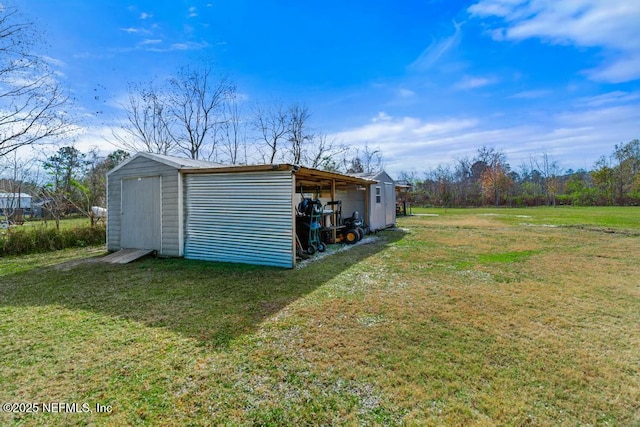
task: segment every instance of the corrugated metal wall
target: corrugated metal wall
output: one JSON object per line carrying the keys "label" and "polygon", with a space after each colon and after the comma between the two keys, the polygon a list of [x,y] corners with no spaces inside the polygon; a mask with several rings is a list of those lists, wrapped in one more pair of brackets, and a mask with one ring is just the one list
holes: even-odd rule
{"label": "corrugated metal wall", "polygon": [[293,192],[293,178],[290,171],[207,174],[185,174],[185,258],[218,261],[266,265],[291,268],[295,263],[292,202]]}

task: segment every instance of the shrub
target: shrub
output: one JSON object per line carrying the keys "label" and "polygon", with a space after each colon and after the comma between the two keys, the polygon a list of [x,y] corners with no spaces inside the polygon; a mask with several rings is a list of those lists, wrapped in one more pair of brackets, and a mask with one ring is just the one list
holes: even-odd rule
{"label": "shrub", "polygon": [[106,239],[106,229],[104,226],[86,227],[81,227],[58,230],[54,228],[43,227],[38,227],[10,228],[4,231],[0,236],[0,256],[17,255],[45,252],[74,247],[82,247],[103,244]]}

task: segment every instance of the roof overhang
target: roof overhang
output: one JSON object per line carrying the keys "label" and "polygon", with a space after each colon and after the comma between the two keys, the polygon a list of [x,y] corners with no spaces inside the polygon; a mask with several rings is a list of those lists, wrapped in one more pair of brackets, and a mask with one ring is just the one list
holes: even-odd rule
{"label": "roof overhang", "polygon": [[188,174],[239,173],[276,171],[291,171],[295,176],[297,186],[310,187],[333,188],[343,188],[351,186],[357,186],[374,184],[376,181],[368,179],[305,167],[296,165],[286,164],[264,164],[260,165],[247,165],[225,166],[209,168],[184,168],[180,169],[181,173]]}
{"label": "roof overhang", "polygon": [[194,168],[186,167],[180,169],[180,172],[186,174],[201,174],[224,173],[243,173],[252,172],[275,171],[284,171],[291,170],[292,166],[285,164],[261,164],[257,165],[233,165],[214,167],[202,167]]}
{"label": "roof overhang", "polygon": [[333,185],[336,188],[342,188],[354,186],[361,186],[375,184],[376,181],[368,179],[346,175],[338,173],[303,167],[301,167],[295,172],[296,178],[296,184],[304,186],[319,186],[323,188],[332,188]]}

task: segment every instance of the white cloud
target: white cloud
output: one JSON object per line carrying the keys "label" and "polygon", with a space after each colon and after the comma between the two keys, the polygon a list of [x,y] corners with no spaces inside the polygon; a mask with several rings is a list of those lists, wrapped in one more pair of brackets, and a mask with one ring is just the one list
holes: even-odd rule
{"label": "white cloud", "polygon": [[461,37],[461,25],[454,22],[454,34],[440,40],[433,40],[431,44],[425,49],[413,63],[409,65],[409,69],[417,71],[425,71],[430,69],[434,65],[450,50],[454,48],[459,44]]}
{"label": "white cloud", "polygon": [[449,154],[454,151],[449,143],[442,145],[441,141],[451,138],[458,133],[472,128],[478,124],[477,120],[471,118],[449,119],[444,119],[436,121],[427,121],[413,117],[402,117],[398,118],[390,116],[383,112],[381,112],[368,123],[361,126],[332,134],[330,138],[342,141],[349,146],[363,148],[366,144],[382,151],[389,170],[396,173],[400,170],[415,167],[419,170],[420,164],[437,152],[441,153],[441,157]]}
{"label": "white cloud", "polygon": [[[33,72],[27,71],[15,72],[8,76],[3,78],[2,85],[11,87],[15,89],[17,88],[21,89],[28,88],[37,88],[35,87],[45,88],[48,86],[53,86],[57,84],[57,82],[53,75]],[[60,76],[56,72],[55,75]]]}
{"label": "white cloud", "polygon": [[145,20],[153,17],[153,15],[145,12],[142,12],[140,15],[140,19]]}
{"label": "white cloud", "polygon": [[479,77],[467,76],[453,86],[457,89],[463,90],[467,90],[479,88],[497,83],[497,79],[488,77]]}
{"label": "white cloud", "polygon": [[379,112],[376,117],[375,117],[370,120],[373,122],[386,121],[390,121],[392,118],[387,113],[383,112]]}
{"label": "white cloud", "polygon": [[161,44],[163,40],[159,39],[145,39],[138,44],[143,45],[150,45]]}
{"label": "white cloud", "polygon": [[75,126],[73,130],[74,135],[72,144],[75,148],[84,153],[87,153],[94,149],[96,149],[100,155],[105,155],[116,150],[120,147],[114,144],[114,139],[112,130],[117,128],[117,122],[111,125],[89,126],[85,127],[81,126]]}
{"label": "white cloud", "polygon": [[397,92],[398,97],[403,98],[410,98],[415,96],[415,92],[411,90],[404,88],[400,88]]}
{"label": "white cloud", "polygon": [[190,7],[189,8],[188,13],[188,17],[197,17],[198,15],[196,7],[192,7],[194,6]]}
{"label": "white cloud", "polygon": [[637,52],[635,57],[627,57],[614,60],[609,64],[605,64],[595,69],[588,70],[586,73],[590,76],[592,80],[615,83],[620,83],[634,80],[640,77],[640,51]]}
{"label": "white cloud", "polygon": [[640,19],[640,2],[631,0],[535,0],[482,0],[468,8],[470,15],[482,18],[497,17],[505,23],[491,32],[495,40],[522,40],[530,38],[538,38],[553,44],[571,44],[582,47],[596,47],[605,49],[607,60],[595,69],[586,71],[592,80],[617,83],[634,80],[640,78],[640,40],[637,35]]}
{"label": "white cloud", "polygon": [[508,97],[508,98],[515,99],[535,99],[542,98],[550,94],[552,92],[549,90],[531,90],[527,91],[522,91]]}
{"label": "white cloud", "polygon": [[146,50],[161,53],[167,52],[178,51],[200,50],[209,46],[208,42],[185,42],[183,43],[174,43],[165,48],[155,47],[150,47]]}
{"label": "white cloud", "polygon": [[142,28],[127,27],[129,28],[121,28],[121,31],[123,31],[130,34],[139,34],[137,33],[144,34],[148,34],[151,32],[147,30]]}
{"label": "white cloud", "polygon": [[205,42],[198,43],[194,42],[187,42],[185,43],[175,43],[171,45],[170,49],[173,50],[199,50],[209,45]]}
{"label": "white cloud", "polygon": [[44,55],[46,56],[42,56],[42,59],[49,64],[54,66],[62,68],[66,67],[67,64],[63,61],[59,59],[48,56]]}
{"label": "white cloud", "polygon": [[640,100],[640,91],[632,92],[618,91],[614,91],[591,97],[580,98],[577,101],[578,106],[597,107],[613,104],[622,104],[634,101]]}
{"label": "white cloud", "polygon": [[508,122],[508,116],[474,117],[453,117],[429,120],[416,117],[394,117],[382,112],[365,124],[330,135],[350,146],[379,148],[383,153],[386,170],[393,176],[404,170],[414,169],[421,173],[442,163],[451,163],[463,156],[472,157],[481,146],[486,145],[504,151],[510,164],[514,169],[531,158],[546,152],[559,162],[562,168],[591,168],[599,156],[611,154],[615,144],[638,138],[640,113],[637,103],[617,103],[636,95],[615,93],[601,100],[609,105],[600,107],[591,106],[544,116],[532,116],[522,124],[513,125]]}

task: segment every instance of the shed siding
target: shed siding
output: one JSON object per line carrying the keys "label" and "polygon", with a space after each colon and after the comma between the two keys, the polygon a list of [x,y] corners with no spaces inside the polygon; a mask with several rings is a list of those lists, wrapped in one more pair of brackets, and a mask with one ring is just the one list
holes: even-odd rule
{"label": "shed siding", "polygon": [[365,203],[366,191],[359,191],[355,189],[349,189],[344,192],[344,196],[343,194],[338,195],[338,199],[342,200],[342,214],[343,218],[347,218],[351,216],[355,210],[358,212],[360,218],[368,225],[369,221],[365,217]]}
{"label": "shed siding", "polygon": [[179,201],[178,196],[179,174],[177,169],[144,157],[139,157],[134,159],[125,166],[108,175],[107,194],[108,215],[107,220],[107,250],[114,251],[121,249],[120,237],[121,233],[121,180],[129,178],[158,176],[162,177],[161,209],[162,221],[162,242],[160,255],[169,256],[179,256],[181,252],[178,238],[180,225],[178,215],[178,207]]}
{"label": "shed siding", "polygon": [[[373,178],[378,182],[370,186],[370,207],[369,218],[370,226],[372,231],[389,227],[394,226],[396,221],[395,212],[395,199],[394,180],[385,172],[381,172]],[[378,202],[378,194],[380,197],[380,202]]]}
{"label": "shed siding", "polygon": [[290,171],[206,174],[186,174],[184,179],[185,215],[185,247],[184,258],[265,265],[292,268],[295,262],[293,219],[293,178]]}

